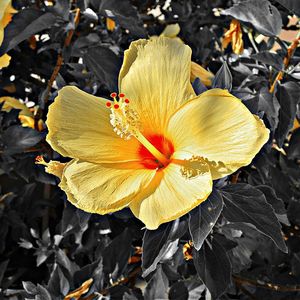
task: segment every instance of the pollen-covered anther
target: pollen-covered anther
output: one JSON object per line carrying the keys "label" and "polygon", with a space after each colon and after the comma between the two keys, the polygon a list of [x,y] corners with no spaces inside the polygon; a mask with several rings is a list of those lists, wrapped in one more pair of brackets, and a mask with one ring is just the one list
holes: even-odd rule
{"label": "pollen-covered anther", "polygon": [[204,158],[199,156],[193,156],[189,159],[184,160],[184,163],[180,169],[181,175],[187,179],[191,179],[209,172],[209,168],[207,163],[206,163]]}
{"label": "pollen-covered anther", "polygon": [[139,116],[135,110],[129,106],[127,102],[121,100],[118,103],[113,105],[111,109],[110,122],[113,127],[115,132],[122,138],[126,139],[130,139],[132,137],[130,136],[135,136],[139,133],[141,128],[141,124]]}

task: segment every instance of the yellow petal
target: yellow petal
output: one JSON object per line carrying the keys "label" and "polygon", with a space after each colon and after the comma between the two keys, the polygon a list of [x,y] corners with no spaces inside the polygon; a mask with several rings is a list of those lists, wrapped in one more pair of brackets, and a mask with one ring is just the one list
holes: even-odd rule
{"label": "yellow petal", "polygon": [[154,180],[157,188],[146,198],[139,201],[132,201],[130,204],[130,208],[136,217],[140,219],[146,225],[147,229],[155,229],[161,224],[175,219],[185,214],[207,199],[212,190],[212,179],[208,164],[202,164],[194,169],[194,164],[189,161],[185,161],[180,164],[170,163],[165,169],[158,171]]}
{"label": "yellow petal", "polygon": [[209,86],[211,86],[213,78],[214,78],[214,74],[208,71],[198,64],[194,62],[191,62],[191,80],[192,82],[198,77],[204,85]]}
{"label": "yellow petal", "polygon": [[138,160],[138,150],[139,144],[135,138],[127,141],[122,139],[113,131],[113,127],[110,123],[110,110],[106,106],[106,100],[88,94],[75,87],[67,86],[60,90],[53,104],[50,105],[46,123],[49,130],[46,140],[54,149],[62,155],[91,162],[109,162]]}
{"label": "yellow petal", "polygon": [[161,36],[169,37],[170,38],[174,38],[178,36],[176,35],[178,35],[180,31],[180,27],[178,23],[174,24],[171,24],[167,25],[163,31],[160,35]]}
{"label": "yellow petal", "polygon": [[103,214],[119,210],[128,205],[130,201],[134,200],[138,201],[139,197],[143,197],[143,189],[150,183],[156,172],[155,170],[139,169],[134,164],[122,165],[115,164],[105,165],[88,163],[76,160],[72,160],[65,168],[60,186],[66,193],[69,201],[77,207],[87,212]]}
{"label": "yellow petal", "polygon": [[191,155],[196,155],[201,156],[209,160],[212,173],[214,179],[220,178],[232,173],[241,167],[249,164],[269,138],[269,131],[258,117],[251,114],[244,104],[238,99],[225,90],[217,89],[213,89],[205,92],[179,109],[171,118],[168,127],[168,133],[166,137],[173,141],[175,150],[174,157],[185,158]]}
{"label": "yellow petal", "polygon": [[29,109],[25,104],[20,102],[19,100],[12,97],[4,96],[5,97],[0,97],[0,103],[2,103],[4,102],[2,109],[4,111],[8,112],[12,109],[17,109],[21,110],[20,113],[20,114],[31,117],[33,116]]}
{"label": "yellow petal", "polygon": [[4,29],[12,19],[12,14],[18,12],[12,7],[11,2],[11,0],[1,0],[0,3],[0,47],[2,43],[4,38]]}
{"label": "yellow petal", "polygon": [[0,69],[4,68],[9,66],[11,58],[12,57],[7,54],[5,54],[1,56],[0,59]]}
{"label": "yellow petal", "polygon": [[131,43],[130,48],[125,53],[123,65],[119,77],[120,90],[131,100],[131,104],[142,118],[142,124],[145,132],[149,133],[162,134],[169,116],[186,101],[195,95],[190,82],[191,58],[191,49],[187,46],[177,40],[164,37],[160,37],[149,40],[141,40]]}
{"label": "yellow petal", "polygon": [[7,9],[11,3],[11,0],[1,0],[0,3],[0,20],[2,20]]}

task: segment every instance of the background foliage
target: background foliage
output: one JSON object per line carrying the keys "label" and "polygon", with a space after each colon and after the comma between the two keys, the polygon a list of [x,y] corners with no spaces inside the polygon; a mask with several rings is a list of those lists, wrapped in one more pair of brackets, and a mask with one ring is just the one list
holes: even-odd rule
{"label": "background foliage", "polygon": [[[297,24],[290,25],[289,16],[300,15],[300,4],[298,0],[250,0],[246,1],[208,0],[167,1],[161,0],[87,0],[69,1],[15,0],[12,5],[19,11],[5,29],[5,38],[0,50],[0,55],[7,53],[12,57],[9,66],[0,71],[0,97],[9,96],[23,101],[31,110],[27,119],[33,128],[27,127],[19,109],[1,109],[0,121],[0,299],[121,299],[125,300],[148,299],[245,299],[300,299],[300,147],[299,109],[300,49],[281,38],[281,28],[288,34],[297,30]],[[215,76],[211,86],[226,88],[241,99],[251,112],[260,116],[271,131],[270,140],[250,165],[229,177],[214,183],[214,191],[207,201],[179,220],[161,226],[155,231],[149,231],[127,210],[104,216],[89,214],[74,208],[57,186],[57,178],[45,173],[42,167],[34,164],[36,155],[44,155],[46,159],[63,159],[53,152],[45,140],[47,130],[44,123],[48,108],[60,88],[66,85],[76,85],[89,93],[106,97],[117,88],[117,78],[124,51],[133,40],[160,34],[167,24],[179,23],[181,30],[178,36],[194,50],[192,60],[208,68]],[[233,18],[239,20],[243,29],[244,52],[240,56],[233,53],[231,46],[222,49],[222,36]],[[199,94],[206,87],[196,78],[194,88]]]}

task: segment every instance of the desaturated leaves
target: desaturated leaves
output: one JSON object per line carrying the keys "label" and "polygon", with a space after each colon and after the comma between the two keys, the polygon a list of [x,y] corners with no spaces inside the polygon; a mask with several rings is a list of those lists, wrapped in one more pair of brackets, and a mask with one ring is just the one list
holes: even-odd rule
{"label": "desaturated leaves", "polygon": [[269,1],[265,0],[249,0],[245,1],[242,1],[230,8],[222,12],[222,14],[231,16],[241,21],[249,23],[259,32],[267,36],[275,36],[279,34],[281,30],[282,24],[281,16],[279,12],[276,7],[272,5]]}
{"label": "desaturated leaves", "polygon": [[25,9],[20,11],[19,13],[15,15],[12,21],[8,26],[5,31],[5,39],[0,49],[0,56],[13,48],[21,42],[29,38],[33,35],[45,29],[49,28],[55,24],[56,18],[52,13],[48,12],[44,13],[39,10],[28,8],[30,9]]}
{"label": "desaturated leaves", "polygon": [[231,222],[243,222],[251,224],[262,233],[270,237],[279,249],[284,252],[287,252],[287,248],[283,239],[280,225],[272,207],[266,200],[264,194],[260,191],[249,185],[245,184],[235,184],[237,185],[227,186],[222,189],[222,194],[224,202],[224,208],[223,213],[226,219]]}
{"label": "desaturated leaves", "polygon": [[189,213],[189,228],[195,249],[198,250],[203,246],[204,241],[214,226],[222,211],[223,205],[222,197],[219,192],[215,189],[206,201],[194,209]]}
{"label": "desaturated leaves", "polygon": [[106,85],[110,91],[116,91],[118,87],[118,74],[121,66],[121,62],[117,55],[113,51],[108,48],[103,47],[99,46],[88,49],[84,56],[84,61],[88,67],[100,82]]}

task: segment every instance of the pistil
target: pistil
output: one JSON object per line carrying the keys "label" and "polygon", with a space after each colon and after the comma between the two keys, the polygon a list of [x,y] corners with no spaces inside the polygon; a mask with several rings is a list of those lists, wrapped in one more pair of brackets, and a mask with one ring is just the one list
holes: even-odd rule
{"label": "pistil", "polygon": [[133,108],[129,106],[130,101],[126,98],[124,94],[119,94],[119,100],[117,100],[117,93],[112,93],[111,96],[114,99],[113,104],[109,101],[105,104],[111,110],[110,121],[113,127],[115,132],[122,138],[128,140],[133,136],[159,161],[162,166],[166,166],[169,164],[170,160],[153,145],[141,132],[141,125],[140,118],[137,112]]}

